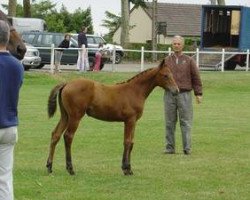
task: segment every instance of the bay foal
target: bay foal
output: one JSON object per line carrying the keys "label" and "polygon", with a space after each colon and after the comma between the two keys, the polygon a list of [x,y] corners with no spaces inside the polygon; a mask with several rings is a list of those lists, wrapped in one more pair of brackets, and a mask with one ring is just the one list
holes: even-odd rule
{"label": "bay foal", "polygon": [[49,155],[47,161],[47,169],[50,174],[52,171],[52,165],[55,148],[62,134],[64,134],[64,139],[66,155],[66,169],[72,176],[74,173],[71,156],[71,145],[80,121],[85,114],[99,120],[124,122],[124,148],[122,160],[122,170],[125,175],[132,175],[133,173],[131,169],[130,157],[133,146],[134,133],[137,120],[142,116],[145,100],[157,85],[174,93],[178,93],[178,88],[174,80],[170,69],[165,65],[163,60],[159,66],[142,72],[125,82],[114,85],[105,85],[95,81],[82,78],[70,81],[66,83],[62,83],[54,87],[51,92],[48,101],[48,113],[49,117],[53,116],[56,110],[57,96],[58,98],[61,114],[61,118],[52,133]]}

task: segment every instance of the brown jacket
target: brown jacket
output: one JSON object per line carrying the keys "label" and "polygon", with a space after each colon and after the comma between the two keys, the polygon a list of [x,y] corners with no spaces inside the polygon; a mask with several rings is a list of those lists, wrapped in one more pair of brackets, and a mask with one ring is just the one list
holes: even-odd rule
{"label": "brown jacket", "polygon": [[193,88],[195,96],[196,95],[202,95],[202,84],[199,72],[199,70],[193,58],[183,54],[181,55],[177,58],[175,54],[171,54],[171,55],[166,57],[165,59],[165,63],[169,66],[173,74],[175,80],[180,90],[180,92],[185,91],[191,91]]}

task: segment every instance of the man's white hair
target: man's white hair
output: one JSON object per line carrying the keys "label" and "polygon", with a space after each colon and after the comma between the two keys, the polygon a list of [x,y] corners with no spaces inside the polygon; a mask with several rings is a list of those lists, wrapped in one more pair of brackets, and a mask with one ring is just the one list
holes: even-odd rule
{"label": "man's white hair", "polygon": [[182,42],[183,45],[185,42],[185,40],[182,36],[178,35],[175,35],[173,38],[173,40],[178,40]]}
{"label": "man's white hair", "polygon": [[6,24],[8,23],[2,20],[0,20],[0,45],[5,46],[7,46],[9,40],[10,32],[10,28],[8,24]]}

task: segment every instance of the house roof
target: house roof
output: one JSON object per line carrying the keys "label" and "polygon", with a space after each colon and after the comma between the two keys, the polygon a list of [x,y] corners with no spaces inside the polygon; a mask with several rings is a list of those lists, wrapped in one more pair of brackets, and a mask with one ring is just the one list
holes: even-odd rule
{"label": "house roof", "polygon": [[[167,24],[167,35],[172,35],[193,36],[200,36],[201,22],[201,10],[202,6],[201,5],[191,4],[183,4],[161,3],[157,3],[157,21],[160,22],[166,22]],[[148,8],[144,8],[145,12],[152,18],[152,3],[146,3],[147,7]]]}

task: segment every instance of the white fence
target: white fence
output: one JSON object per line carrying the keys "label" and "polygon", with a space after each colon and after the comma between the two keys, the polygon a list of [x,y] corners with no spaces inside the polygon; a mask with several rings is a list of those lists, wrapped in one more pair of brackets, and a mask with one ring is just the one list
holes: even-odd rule
{"label": "white fence", "polygon": [[[188,55],[195,56],[196,62],[200,67],[200,56],[203,54],[211,54],[220,55],[221,59],[220,60],[220,65],[215,68],[216,70],[220,70],[222,72],[226,71],[224,65],[225,61],[225,56],[228,55],[245,55],[246,57],[246,64],[245,71],[249,71],[249,49],[246,51],[237,52],[229,51],[225,51],[227,50],[223,49],[220,51],[202,51],[197,48],[196,51],[184,51],[183,53],[187,54]],[[159,53],[163,54],[167,55],[166,54],[170,55],[172,52],[171,48],[168,49],[168,51],[157,51],[145,50],[143,46],[142,46],[140,50],[124,49],[124,53],[129,52],[136,52],[140,54],[140,71],[143,71],[145,68],[145,53],[154,53],[159,54]],[[38,49],[50,49],[51,51],[51,56],[50,69],[53,74],[54,64],[54,50],[57,49],[62,49],[60,48],[55,48],[54,44],[52,44],[50,48],[48,47],[35,47]],[[115,45],[112,52],[111,61],[112,59],[112,71],[115,71],[116,67],[115,66],[115,60],[116,52]],[[82,48],[67,48],[70,49],[79,50]]]}
{"label": "white fence", "polygon": [[[203,54],[214,54],[219,55],[221,56],[220,65],[220,71],[224,72],[225,70],[224,66],[225,62],[225,56],[228,55],[246,55],[246,66],[245,71],[249,71],[249,48],[248,50],[243,52],[239,52],[225,51],[225,49],[223,49],[220,51],[200,51],[197,47],[196,51],[185,51],[182,53],[197,57],[196,58],[196,62],[199,67],[200,65],[200,55]],[[168,51],[155,51],[145,50],[144,47],[141,47],[141,50],[131,50],[127,49],[123,51],[127,52],[140,52],[141,54],[141,71],[145,70],[144,69],[144,54],[147,53],[164,53],[169,55],[174,52],[172,52],[171,48],[168,49]],[[218,69],[217,66],[216,69]]]}

